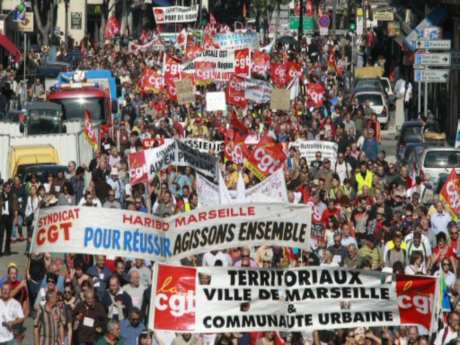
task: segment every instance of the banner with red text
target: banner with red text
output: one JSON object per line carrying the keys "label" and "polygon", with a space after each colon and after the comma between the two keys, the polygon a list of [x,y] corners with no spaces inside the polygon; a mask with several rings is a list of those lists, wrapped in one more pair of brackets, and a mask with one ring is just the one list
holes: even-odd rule
{"label": "banner with red text", "polygon": [[307,249],[310,237],[310,224],[311,212],[309,207],[275,203],[269,204],[246,203],[227,206],[216,206],[198,209],[166,218],[159,218],[147,213],[125,210],[91,207],[57,207],[41,209],[36,216],[31,248],[31,253],[74,253],[138,258],[156,261],[165,261],[169,259],[178,259],[215,250],[222,250],[235,247],[248,246],[271,245],[302,248]]}
{"label": "banner with red text", "polygon": [[219,333],[226,332],[261,332],[265,331],[308,332],[316,330],[331,330],[345,328],[395,326],[415,324],[431,330],[436,306],[436,278],[421,276],[393,276],[380,272],[360,271],[326,267],[295,268],[286,270],[212,267],[187,267],[156,264],[154,270],[149,328],[157,331],[162,330],[181,332]]}
{"label": "banner with red text", "polygon": [[198,15],[198,6],[187,7],[183,6],[169,6],[167,7],[154,7],[153,12],[156,24],[178,23],[193,22],[197,21]]}

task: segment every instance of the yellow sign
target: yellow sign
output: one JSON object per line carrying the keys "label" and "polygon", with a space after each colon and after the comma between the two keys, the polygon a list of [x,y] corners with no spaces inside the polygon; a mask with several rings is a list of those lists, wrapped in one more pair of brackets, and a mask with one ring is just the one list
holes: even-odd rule
{"label": "yellow sign", "polygon": [[26,12],[25,16],[25,20],[21,22],[16,22],[16,27],[17,31],[24,32],[33,32],[34,30],[34,16],[33,12]]}
{"label": "yellow sign", "polygon": [[378,12],[374,12],[373,15],[374,20],[381,21],[393,21],[394,19],[394,13],[391,11],[376,11]]}
{"label": "yellow sign", "polygon": [[357,16],[359,17],[363,17],[364,15],[363,9],[361,8],[357,8],[356,13]]}

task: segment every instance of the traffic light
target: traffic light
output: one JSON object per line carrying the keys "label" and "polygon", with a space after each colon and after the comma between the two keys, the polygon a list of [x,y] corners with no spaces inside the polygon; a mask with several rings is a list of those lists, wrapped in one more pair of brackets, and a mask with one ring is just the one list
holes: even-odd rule
{"label": "traffic light", "polygon": [[349,27],[349,31],[351,32],[355,32],[356,30],[356,23],[354,20],[350,22]]}

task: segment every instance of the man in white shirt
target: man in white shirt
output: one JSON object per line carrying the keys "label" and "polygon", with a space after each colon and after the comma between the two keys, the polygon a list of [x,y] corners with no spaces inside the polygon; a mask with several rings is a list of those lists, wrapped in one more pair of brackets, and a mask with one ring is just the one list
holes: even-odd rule
{"label": "man in white shirt", "polygon": [[0,310],[0,344],[14,344],[14,338],[13,327],[22,324],[24,320],[24,316],[22,308],[19,302],[13,298],[11,298],[11,289],[8,284],[4,284],[1,289]]}
{"label": "man in white shirt", "polygon": [[451,221],[451,217],[448,213],[444,211],[444,207],[442,203],[443,202],[438,201],[436,204],[436,211],[431,217],[431,229],[434,236],[436,236],[438,233],[443,232],[447,235],[448,235],[448,225]]}
{"label": "man in white shirt", "polygon": [[206,253],[205,253],[203,257],[203,261],[202,265],[205,266],[219,266],[228,267],[232,266],[232,260],[230,256],[230,255],[221,251],[211,251]]}
{"label": "man in white shirt", "polygon": [[445,345],[451,341],[457,338],[457,333],[459,328],[460,320],[460,316],[458,312],[454,311],[449,314],[448,323],[448,324],[438,331],[437,335],[434,342],[434,345]]}

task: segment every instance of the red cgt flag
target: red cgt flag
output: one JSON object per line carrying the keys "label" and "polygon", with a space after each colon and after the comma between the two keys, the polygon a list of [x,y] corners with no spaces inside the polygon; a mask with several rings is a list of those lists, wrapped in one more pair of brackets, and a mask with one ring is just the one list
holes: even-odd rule
{"label": "red cgt flag", "polygon": [[259,142],[252,150],[248,145],[243,145],[243,154],[245,158],[244,165],[261,181],[282,167],[286,158],[282,145],[274,141],[270,136],[266,135]]}
{"label": "red cgt flag", "polygon": [[457,218],[460,213],[460,180],[457,174],[455,169],[452,170],[440,192],[440,197],[448,207],[453,215]]}

